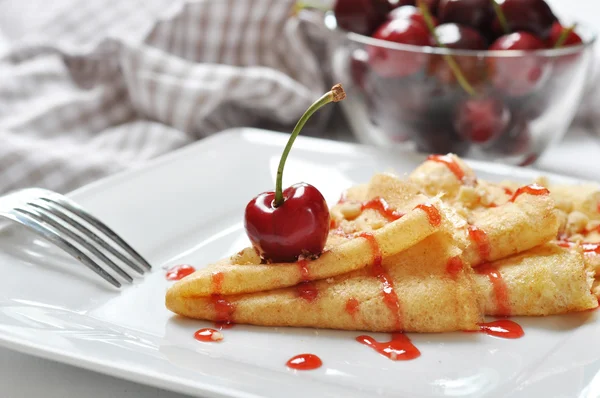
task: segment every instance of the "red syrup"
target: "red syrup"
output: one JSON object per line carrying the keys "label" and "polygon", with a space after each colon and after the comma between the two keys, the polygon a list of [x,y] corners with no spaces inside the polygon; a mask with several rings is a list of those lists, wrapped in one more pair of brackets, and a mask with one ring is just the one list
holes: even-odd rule
{"label": "red syrup", "polygon": [[214,329],[210,328],[204,328],[195,332],[194,337],[196,340],[204,342],[218,342],[223,340],[223,335],[218,331]]}
{"label": "red syrup", "polygon": [[489,259],[491,249],[488,237],[485,231],[474,225],[470,225],[468,229],[469,238],[477,245],[479,253],[481,260],[485,261]]}
{"label": "red syrup", "polygon": [[176,265],[168,269],[166,275],[166,279],[170,281],[176,281],[180,280],[196,271],[194,267],[186,264]]}
{"label": "red syrup", "polygon": [[391,209],[388,203],[384,199],[380,197],[375,198],[370,200],[362,203],[361,207],[361,211],[368,209],[374,210],[378,212],[389,221],[394,221],[402,217],[404,214],[395,210]]}
{"label": "red syrup", "polygon": [[359,305],[359,301],[355,298],[351,298],[346,301],[345,309],[347,313],[353,317],[355,316],[358,310]]}
{"label": "red syrup", "polygon": [[485,323],[478,324],[481,332],[492,336],[509,339],[515,339],[524,336],[524,332],[521,326],[514,321],[505,319],[503,319]]}
{"label": "red syrup", "polygon": [[415,207],[416,210],[417,208],[422,210],[427,214],[429,221],[432,226],[437,227],[441,225],[441,215],[437,208],[434,206],[430,204],[420,204]]}
{"label": "red syrup", "polygon": [[356,341],[370,347],[380,354],[383,355],[392,360],[409,360],[417,358],[421,355],[420,351],[414,346],[409,338],[404,333],[392,333],[392,339],[388,342],[379,342],[370,336],[366,335],[357,336]]}
{"label": "red syrup", "polygon": [[474,269],[478,274],[487,275],[492,285],[495,297],[497,311],[496,315],[509,316],[511,311],[508,296],[508,290],[500,272],[494,267],[489,264],[484,264]]}
{"label": "red syrup", "polygon": [[457,162],[451,157],[447,155],[430,155],[427,160],[436,162],[444,164],[456,177],[459,181],[463,182],[465,178],[465,174],[463,170]]}
{"label": "red syrup", "polygon": [[516,192],[515,192],[509,202],[514,202],[520,195],[525,194],[533,195],[538,196],[543,195],[547,195],[550,193],[548,189],[539,185],[535,184],[530,184],[532,185],[525,186],[518,188]]}
{"label": "red syrup", "polygon": [[381,282],[383,301],[390,310],[395,319],[395,329],[399,331],[403,329],[403,323],[400,314],[401,308],[399,299],[395,291],[393,281],[382,265],[382,256],[380,248],[375,238],[372,234],[365,232],[357,235],[367,240],[371,247],[373,253],[372,266],[372,274]]}
{"label": "red syrup", "polygon": [[294,357],[287,361],[286,366],[292,369],[299,370],[313,370],[318,368],[322,366],[322,362],[320,358],[313,354],[301,354]]}

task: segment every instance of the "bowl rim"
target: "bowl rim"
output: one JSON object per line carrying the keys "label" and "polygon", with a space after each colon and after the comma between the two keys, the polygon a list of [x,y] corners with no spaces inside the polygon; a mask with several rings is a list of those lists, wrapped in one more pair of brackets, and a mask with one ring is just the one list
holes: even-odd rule
{"label": "bowl rim", "polygon": [[401,51],[435,55],[445,55],[468,56],[481,58],[483,57],[506,58],[523,57],[532,55],[551,58],[580,53],[589,47],[593,47],[597,39],[597,32],[589,26],[589,24],[577,22],[577,28],[579,31],[583,30],[586,34],[582,44],[565,47],[535,50],[482,50],[450,49],[438,47],[426,46],[421,46],[399,43],[383,40],[344,30],[338,26],[333,11],[327,11],[324,15],[324,24],[327,29],[334,31],[339,34],[345,35],[348,40],[354,42],[369,46]]}

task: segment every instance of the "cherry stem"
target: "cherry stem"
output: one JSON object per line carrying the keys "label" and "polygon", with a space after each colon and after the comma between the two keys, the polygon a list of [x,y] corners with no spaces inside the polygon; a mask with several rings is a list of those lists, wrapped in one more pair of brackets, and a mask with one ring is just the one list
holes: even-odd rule
{"label": "cherry stem", "polygon": [[[465,77],[458,65],[450,54],[443,54],[443,57],[453,73],[459,84],[469,95],[473,96],[477,95],[474,89]],[[418,2],[418,6],[422,13],[426,24],[437,46],[449,50],[448,47],[441,43],[435,31],[435,25],[429,10],[424,1],[420,0]]]}
{"label": "cherry stem", "polygon": [[330,11],[331,7],[330,6],[326,6],[323,4],[313,4],[309,2],[303,1],[298,1],[294,4],[293,9],[293,13],[296,14],[300,11],[306,9],[313,9],[318,10],[324,12]]}
{"label": "cherry stem", "polygon": [[559,48],[563,46],[571,32],[576,28],[576,24],[574,24],[567,28],[563,28],[559,37],[554,46],[554,48]]}
{"label": "cherry stem", "polygon": [[509,28],[507,20],[500,6],[497,2],[496,0],[491,0],[495,13],[502,28],[505,34],[509,34],[510,32],[510,28]]}
{"label": "cherry stem", "polygon": [[293,130],[283,151],[279,164],[277,172],[274,206],[277,207],[283,204],[284,201],[282,185],[282,181],[284,168],[288,155],[296,138],[308,120],[318,109],[331,102],[338,102],[344,99],[346,95],[341,85],[342,84],[335,84],[329,92],[326,93],[309,107],[299,120]]}

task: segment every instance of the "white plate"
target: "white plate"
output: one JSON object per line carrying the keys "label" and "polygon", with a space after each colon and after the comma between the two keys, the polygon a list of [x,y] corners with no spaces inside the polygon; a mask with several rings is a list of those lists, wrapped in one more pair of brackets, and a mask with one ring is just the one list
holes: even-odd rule
{"label": "white plate", "polygon": [[[504,340],[478,334],[465,333],[409,335],[423,355],[414,361],[394,362],[353,341],[357,333],[324,330],[238,326],[225,332],[225,341],[217,344],[194,341],[193,332],[209,323],[175,318],[164,308],[163,299],[169,283],[165,280],[163,266],[186,262],[201,266],[248,245],[241,223],[244,206],[256,193],[273,188],[276,165],[287,135],[244,129],[220,134],[162,158],[143,168],[111,177],[72,193],[72,197],[114,228],[155,265],[154,272],[121,292],[110,291],[97,277],[82,266],[18,230],[3,231],[0,240],[0,344],[25,352],[143,383],[205,397],[396,397],[565,396],[600,396],[600,346],[597,342],[600,326],[597,312],[539,319],[517,319],[527,334],[519,340]],[[360,146],[299,137],[286,166],[285,185],[304,180],[320,188],[330,203],[336,201],[342,190],[355,183],[367,181],[374,172],[392,169],[407,173],[423,160],[420,156],[377,150]],[[536,175],[535,171],[471,162],[480,177],[493,180],[516,179],[528,182]],[[294,355],[306,352],[318,354],[325,364],[316,371],[298,372],[287,369],[284,363]],[[387,338],[385,334],[373,334],[377,338]],[[556,176],[556,180],[574,181]]]}

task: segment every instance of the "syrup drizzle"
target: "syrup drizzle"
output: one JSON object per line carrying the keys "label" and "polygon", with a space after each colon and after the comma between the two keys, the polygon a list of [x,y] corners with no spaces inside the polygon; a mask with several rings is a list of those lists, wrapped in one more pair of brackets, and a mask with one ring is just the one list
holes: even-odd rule
{"label": "syrup drizzle", "polygon": [[489,259],[490,254],[490,250],[491,250],[488,237],[485,231],[481,230],[481,229],[474,225],[470,225],[468,229],[468,233],[471,240],[477,245],[480,257],[484,261]]}
{"label": "syrup drizzle", "polygon": [[515,339],[524,336],[524,332],[521,326],[515,322],[510,320],[504,319],[494,321],[480,324],[479,323],[480,331],[486,334],[497,337],[509,339]]}
{"label": "syrup drizzle", "polygon": [[431,155],[426,159],[428,160],[444,164],[456,177],[459,181],[463,182],[465,178],[465,174],[463,170],[460,166],[451,156],[447,155]]}
{"label": "syrup drizzle", "polygon": [[[582,250],[586,253],[595,253],[600,255],[600,243],[583,243],[581,244]],[[565,240],[561,240],[556,242],[556,244],[560,247],[567,248],[571,248],[576,247],[576,243]]]}
{"label": "syrup drizzle", "polygon": [[589,253],[595,253],[600,255],[600,243],[583,243],[582,246],[584,252]]}
{"label": "syrup drizzle", "polygon": [[230,321],[218,321],[214,323],[215,326],[218,330],[229,329],[233,328],[235,325],[236,324]]}
{"label": "syrup drizzle", "polygon": [[509,196],[511,196],[512,198],[513,192],[510,188],[506,187],[503,187],[504,192]]}
{"label": "syrup drizzle", "polygon": [[511,312],[508,295],[508,289],[499,271],[494,267],[489,264],[484,264],[474,269],[478,274],[487,275],[492,285],[496,301],[497,315],[509,316]]}
{"label": "syrup drizzle", "polygon": [[291,358],[291,359],[287,361],[286,366],[292,369],[299,370],[313,370],[318,368],[322,366],[322,362],[320,358],[313,354],[301,354]]}
{"label": "syrup drizzle", "polygon": [[318,295],[318,291],[316,287],[313,282],[300,282],[296,287],[297,294],[302,298],[310,302],[314,301]]}
{"label": "syrup drizzle", "polygon": [[235,311],[235,306],[221,295],[215,294],[210,297],[215,313],[215,318],[216,322],[225,323],[234,323],[232,318]]}
{"label": "syrup drizzle", "polygon": [[307,259],[303,259],[297,261],[301,277],[301,281],[306,281],[310,280],[310,273],[308,267],[307,268],[308,261]]}
{"label": "syrup drizzle", "polygon": [[525,186],[518,188],[516,192],[515,192],[510,200],[510,202],[514,202],[519,196],[526,193],[527,194],[538,196],[543,195],[547,195],[550,193],[548,189],[539,185],[535,184],[530,184],[532,185]]}
{"label": "syrup drizzle", "polygon": [[189,275],[195,272],[195,268],[193,266],[185,264],[176,265],[168,269],[166,275],[166,279],[170,281],[176,281],[180,280]]}
{"label": "syrup drizzle", "polygon": [[372,234],[364,232],[357,236],[359,236],[366,239],[370,245],[373,253],[372,270],[373,275],[378,278],[382,285],[382,290],[383,300],[385,304],[391,311],[395,319],[395,328],[400,331],[404,328],[400,314],[400,301],[395,291],[392,279],[382,266],[382,254],[379,246],[376,240]]}
{"label": "syrup drizzle", "polygon": [[204,328],[195,332],[194,337],[197,340],[204,342],[215,342],[222,341],[223,339],[223,335],[218,331],[214,329],[210,328]]}
{"label": "syrup drizzle", "polygon": [[454,278],[463,270],[464,266],[464,265],[460,257],[456,256],[451,258],[450,258],[447,263],[446,268],[447,273],[453,278]]}
{"label": "syrup drizzle", "polygon": [[390,208],[389,204],[381,197],[377,197],[372,199],[361,204],[361,211],[368,209],[376,210],[378,212],[389,221],[394,221],[405,215]]}
{"label": "syrup drizzle", "polygon": [[356,341],[372,348],[377,352],[392,360],[409,360],[417,358],[421,355],[420,351],[414,346],[409,338],[404,333],[393,333],[391,341],[387,342],[378,342],[370,336],[366,335],[357,336]]}
{"label": "syrup drizzle", "polygon": [[212,274],[211,280],[212,286],[212,290],[213,294],[220,294],[222,291],[222,286],[224,279],[224,274],[221,272],[217,272]]}
{"label": "syrup drizzle", "polygon": [[430,204],[420,204],[415,207],[416,210],[417,208],[422,210],[427,214],[429,221],[432,226],[437,227],[442,224],[441,223],[441,215],[437,208],[434,206]]}
{"label": "syrup drizzle", "polygon": [[357,299],[353,298],[349,298],[346,302],[345,309],[347,313],[353,317],[355,316],[358,310],[359,302]]}

